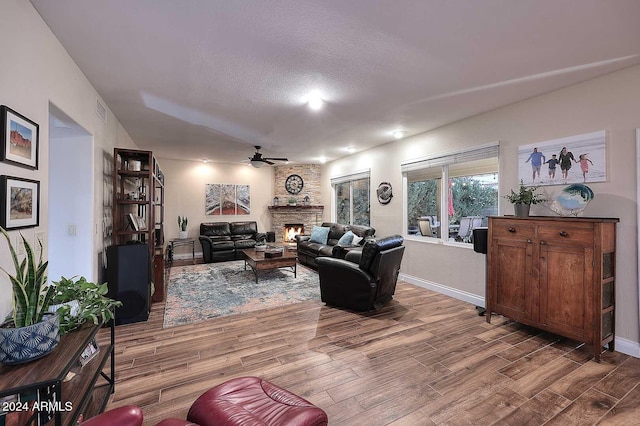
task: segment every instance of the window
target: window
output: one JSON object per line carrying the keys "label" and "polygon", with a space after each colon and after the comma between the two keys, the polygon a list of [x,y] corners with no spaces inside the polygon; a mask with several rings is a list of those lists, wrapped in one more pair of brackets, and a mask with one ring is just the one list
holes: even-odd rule
{"label": "window", "polygon": [[370,225],[370,184],[369,171],[368,171],[338,178],[331,179],[331,183],[334,191],[334,209],[335,222],[343,224]]}
{"label": "window", "polygon": [[472,229],[487,225],[487,216],[498,214],[498,157],[499,145],[495,144],[456,153],[422,159],[402,164],[403,178],[405,182],[406,218],[407,234],[412,235],[468,243],[472,243]]}

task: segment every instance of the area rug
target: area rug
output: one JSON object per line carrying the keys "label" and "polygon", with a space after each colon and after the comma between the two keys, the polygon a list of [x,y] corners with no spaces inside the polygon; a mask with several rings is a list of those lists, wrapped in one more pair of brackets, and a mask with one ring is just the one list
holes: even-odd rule
{"label": "area rug", "polygon": [[231,261],[227,262],[171,267],[170,272],[163,328],[199,322],[218,317],[249,312],[310,300],[320,300],[319,278],[316,272],[302,265],[298,265],[296,279],[290,269],[265,271],[260,271],[257,285],[252,269],[244,270],[244,261]]}

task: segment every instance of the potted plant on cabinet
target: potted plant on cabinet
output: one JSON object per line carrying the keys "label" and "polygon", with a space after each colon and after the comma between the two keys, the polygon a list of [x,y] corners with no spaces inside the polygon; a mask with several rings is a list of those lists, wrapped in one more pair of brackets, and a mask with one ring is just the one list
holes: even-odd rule
{"label": "potted plant on cabinet", "polygon": [[113,319],[113,308],[122,306],[121,302],[106,297],[108,290],[107,283],[99,284],[87,281],[85,277],[76,278],[76,277],[69,278],[61,277],[60,281],[54,282],[56,286],[56,292],[52,302],[56,304],[49,307],[50,309],[57,313],[60,319],[60,333],[63,334],[76,329],[86,322],[90,320],[96,325]]}
{"label": "potted plant on cabinet", "polygon": [[511,193],[503,197],[514,204],[515,212],[515,216],[520,217],[529,217],[530,204],[539,204],[548,200],[541,194],[537,194],[536,192],[540,186],[533,186],[529,187],[525,186],[521,178],[518,192],[511,191]]}
{"label": "potted plant on cabinet", "polygon": [[187,230],[188,218],[185,216],[178,216],[179,234],[179,238],[182,239],[186,239],[187,237]]}
{"label": "potted plant on cabinet", "polygon": [[42,243],[38,240],[40,247],[40,255],[37,264],[34,251],[26,238],[20,233],[25,251],[25,258],[20,262],[6,230],[0,227],[0,231],[7,240],[15,269],[15,276],[1,268],[9,277],[12,287],[12,293],[13,313],[12,318],[0,325],[0,363],[11,365],[25,363],[42,357],[48,354],[58,345],[60,336],[58,315],[47,311],[55,292],[55,287],[51,285],[46,285],[47,278],[46,273],[48,262],[43,262],[42,255]]}

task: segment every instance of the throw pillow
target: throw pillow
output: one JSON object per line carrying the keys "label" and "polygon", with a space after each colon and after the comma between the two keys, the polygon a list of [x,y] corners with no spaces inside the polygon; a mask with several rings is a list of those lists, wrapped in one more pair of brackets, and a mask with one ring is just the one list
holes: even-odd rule
{"label": "throw pillow", "polygon": [[331,228],[327,227],[313,226],[313,229],[311,234],[310,241],[315,243],[322,244],[326,244],[328,239],[328,235]]}
{"label": "throw pillow", "polygon": [[356,236],[355,233],[351,243],[353,245],[360,245],[363,239],[363,237]]}
{"label": "throw pillow", "polygon": [[345,247],[348,246],[352,245],[355,234],[354,235],[352,231],[347,231],[338,241],[337,245]]}

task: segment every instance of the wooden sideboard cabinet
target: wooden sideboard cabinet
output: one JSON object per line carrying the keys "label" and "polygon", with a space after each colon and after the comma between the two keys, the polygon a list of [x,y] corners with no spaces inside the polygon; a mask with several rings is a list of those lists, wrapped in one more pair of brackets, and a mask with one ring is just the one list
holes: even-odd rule
{"label": "wooden sideboard cabinet", "polygon": [[592,345],[595,359],[599,362],[603,346],[608,345],[609,350],[614,351],[615,321],[615,269],[616,223],[620,220],[615,218],[517,217],[489,217],[488,239],[486,297],[486,318],[489,323],[493,313],[502,315],[515,321]]}

